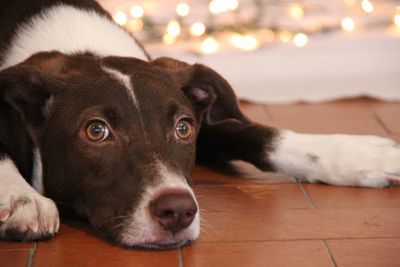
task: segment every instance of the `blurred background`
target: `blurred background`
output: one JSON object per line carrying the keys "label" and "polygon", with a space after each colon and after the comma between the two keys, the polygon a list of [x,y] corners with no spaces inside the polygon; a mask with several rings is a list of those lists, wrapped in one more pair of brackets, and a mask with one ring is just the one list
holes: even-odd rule
{"label": "blurred background", "polygon": [[318,102],[352,97],[367,96],[389,101],[400,101],[400,0],[219,0],[98,0],[112,15],[116,22],[134,34],[145,46],[152,57],[169,56],[191,63],[203,63],[213,68],[221,74],[230,82],[241,99],[263,103]]}

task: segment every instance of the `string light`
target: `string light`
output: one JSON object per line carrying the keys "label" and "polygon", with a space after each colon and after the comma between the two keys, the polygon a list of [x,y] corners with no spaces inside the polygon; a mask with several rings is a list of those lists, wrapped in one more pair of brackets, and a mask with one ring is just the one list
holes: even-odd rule
{"label": "string light", "polygon": [[[113,14],[113,18],[117,24],[123,26],[131,32],[139,32],[145,30],[149,33],[142,36],[145,42],[148,40],[152,42],[157,41],[161,41],[170,45],[180,41],[186,41],[187,34],[191,38],[202,36],[207,32],[213,32],[213,37],[209,36],[200,43],[200,51],[205,54],[209,54],[214,53],[220,49],[220,45],[215,38],[226,36],[228,32],[229,40],[233,46],[245,51],[250,51],[255,50],[267,43],[274,41],[276,39],[282,42],[292,42],[295,47],[303,47],[307,45],[309,41],[308,34],[323,33],[325,28],[328,31],[337,31],[337,25],[333,24],[326,25],[315,19],[310,22],[311,17],[297,27],[293,23],[285,29],[280,27],[271,29],[268,28],[278,25],[283,25],[278,22],[274,24],[261,25],[264,21],[259,24],[250,25],[246,35],[236,34],[232,34],[232,32],[239,32],[244,29],[239,26],[243,20],[240,15],[245,11],[239,10],[237,20],[227,20],[229,21],[226,25],[217,17],[214,21],[210,15],[207,23],[201,22],[196,22],[192,24],[182,23],[185,21],[181,19],[166,21],[153,20],[147,13],[152,13],[161,10],[154,5],[148,5],[148,3],[156,3],[158,0],[153,1],[146,1],[141,4],[130,5],[126,8],[117,8]],[[370,14],[380,7],[380,2],[371,0],[343,0],[344,5],[349,8],[345,11],[350,14],[353,13],[358,15],[359,9],[365,14]],[[237,10],[239,6],[239,0],[208,0],[209,14],[217,15],[218,14]],[[286,12],[287,16],[294,20],[300,20],[304,18],[306,9],[310,4],[310,10],[313,10],[313,4],[309,3],[305,6],[302,1],[290,0],[285,5],[286,8],[279,12]],[[386,20],[381,24],[384,26],[391,24],[400,32],[400,6],[393,5],[392,8],[396,8],[396,13],[384,14]],[[180,17],[186,17],[192,12],[188,0],[178,0],[176,7],[176,14]],[[340,22],[341,29],[346,32],[352,32],[359,27],[351,17],[345,17]],[[254,8],[263,8],[261,1],[254,1]],[[390,12],[386,7],[379,11],[379,15]],[[364,22],[365,18],[360,18],[360,22],[367,25],[369,22]],[[160,36],[158,33],[165,29],[164,35]],[[185,38],[178,38],[183,32],[185,33]],[[295,34],[294,31],[303,31],[308,33],[299,33]],[[374,25],[381,25],[376,22],[370,22]],[[278,5],[272,1],[270,5]],[[213,28],[207,29],[206,24]],[[254,16],[260,16],[256,11]],[[251,18],[252,19],[261,19],[257,17]],[[237,21],[238,25],[232,23]]]}
{"label": "string light", "polygon": [[302,6],[298,4],[293,4],[289,6],[289,14],[293,19],[297,20],[301,19],[304,15],[304,11]]}
{"label": "string light", "polygon": [[176,41],[176,37],[174,37],[170,35],[167,33],[163,35],[163,42],[168,45],[171,45],[175,43]]}
{"label": "string light", "polygon": [[138,18],[142,18],[144,14],[144,8],[142,6],[138,5],[133,5],[130,10],[130,13],[132,17],[138,19]]}
{"label": "string light", "polygon": [[122,26],[126,24],[128,20],[127,15],[126,16],[125,12],[121,11],[117,11],[114,15],[113,18],[116,23]]}
{"label": "string light", "polygon": [[142,20],[140,19],[135,19],[131,20],[129,24],[130,28],[133,32],[139,32],[143,30],[144,24]]}
{"label": "string light", "polygon": [[348,32],[352,32],[355,28],[355,24],[354,20],[348,17],[341,19],[341,25],[342,29]]}
{"label": "string light", "polygon": [[394,22],[395,26],[399,28],[400,30],[400,14],[396,14],[394,17]]}
{"label": "string light", "polygon": [[289,42],[291,40],[292,36],[292,35],[289,31],[285,30],[283,30],[278,33],[279,39],[283,42]]}
{"label": "string light", "polygon": [[209,9],[212,14],[217,14],[225,12],[230,11],[236,10],[238,8],[239,4],[238,0],[212,0],[209,4]]}
{"label": "string light", "polygon": [[254,36],[250,35],[245,35],[243,36],[239,34],[234,34],[230,39],[231,43],[236,47],[241,49],[245,51],[252,51],[258,48],[258,41]]}
{"label": "string light", "polygon": [[181,3],[179,3],[176,8],[176,12],[179,16],[184,17],[188,15],[190,11],[190,8],[188,4],[183,2]]}
{"label": "string light", "polygon": [[363,11],[369,14],[373,12],[374,8],[373,4],[368,0],[362,0],[361,5],[361,9],[362,7]]}
{"label": "string light", "polygon": [[219,45],[217,41],[212,37],[208,37],[206,38],[205,38],[201,45],[201,51],[206,54],[211,54],[217,52],[219,48]]}
{"label": "string light", "polygon": [[168,23],[167,28],[167,32],[170,36],[175,38],[176,37],[180,34],[181,30],[181,28],[179,22],[176,20],[172,20]]}
{"label": "string light", "polygon": [[193,36],[200,36],[204,34],[206,30],[206,29],[205,25],[201,22],[196,22],[192,24],[190,28],[190,34]]}
{"label": "string light", "polygon": [[294,45],[298,47],[304,47],[308,42],[308,38],[306,34],[302,33],[298,33],[294,36],[293,41]]}

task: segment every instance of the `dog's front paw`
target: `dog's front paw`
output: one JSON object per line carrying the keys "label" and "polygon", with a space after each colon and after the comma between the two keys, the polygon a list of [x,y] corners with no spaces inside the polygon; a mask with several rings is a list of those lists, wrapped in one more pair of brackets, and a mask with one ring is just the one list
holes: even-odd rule
{"label": "dog's front paw", "polygon": [[0,238],[11,240],[24,241],[49,239],[59,230],[59,216],[57,208],[53,201],[43,196],[32,190],[27,192],[3,192],[0,196]]}
{"label": "dog's front paw", "polygon": [[400,146],[392,140],[374,136],[338,136],[335,140],[326,156],[322,161],[325,168],[328,172],[328,183],[339,185],[347,185],[369,187],[384,187],[394,183],[400,183]]}
{"label": "dog's front paw", "polygon": [[359,161],[360,181],[360,186],[381,187],[390,185],[391,183],[396,184],[400,184],[400,146],[392,140],[378,137],[368,137],[365,141],[365,149],[364,154],[360,154],[353,160]]}

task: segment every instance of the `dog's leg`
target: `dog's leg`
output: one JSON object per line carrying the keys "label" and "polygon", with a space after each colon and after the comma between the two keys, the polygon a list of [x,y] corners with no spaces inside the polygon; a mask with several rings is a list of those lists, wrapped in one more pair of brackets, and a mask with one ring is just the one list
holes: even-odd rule
{"label": "dog's leg", "polygon": [[53,201],[37,193],[25,180],[20,174],[12,160],[5,156],[0,154],[0,238],[24,241],[46,239],[50,238],[58,231],[59,225],[59,217],[57,209]]}
{"label": "dog's leg", "polygon": [[206,125],[201,131],[198,141],[198,155],[200,160],[204,160],[209,162],[228,163],[233,160],[242,160],[251,163],[263,171],[276,171],[310,182],[322,182],[335,185],[350,186],[381,187],[386,186],[393,182],[400,182],[400,146],[390,139],[373,136],[325,135],[301,134],[286,130],[274,129],[251,123],[234,120],[226,120],[212,126]]}

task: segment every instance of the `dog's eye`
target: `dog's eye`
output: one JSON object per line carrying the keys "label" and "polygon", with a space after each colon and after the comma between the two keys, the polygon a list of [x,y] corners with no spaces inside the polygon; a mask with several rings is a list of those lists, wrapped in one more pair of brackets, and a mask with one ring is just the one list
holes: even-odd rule
{"label": "dog's eye", "polygon": [[93,121],[87,126],[86,130],[86,134],[89,140],[96,142],[101,142],[105,140],[109,135],[109,130],[107,126],[104,122],[100,121]]}
{"label": "dog's eye", "polygon": [[185,119],[183,119],[179,121],[176,126],[176,131],[175,131],[177,138],[186,140],[187,139],[191,138],[194,134],[194,127],[192,123]]}

